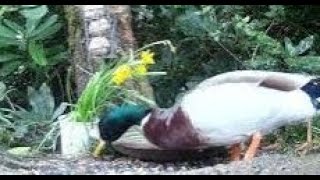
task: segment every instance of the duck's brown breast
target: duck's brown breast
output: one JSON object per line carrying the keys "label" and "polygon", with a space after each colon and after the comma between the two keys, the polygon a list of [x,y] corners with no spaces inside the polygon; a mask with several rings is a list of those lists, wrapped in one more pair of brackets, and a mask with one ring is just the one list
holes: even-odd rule
{"label": "duck's brown breast", "polygon": [[200,147],[205,144],[205,140],[193,126],[188,116],[182,111],[181,107],[175,107],[177,108],[165,109],[154,109],[151,114],[148,121],[144,124],[143,129],[145,137],[152,143],[156,145],[161,148],[168,149],[192,149]]}

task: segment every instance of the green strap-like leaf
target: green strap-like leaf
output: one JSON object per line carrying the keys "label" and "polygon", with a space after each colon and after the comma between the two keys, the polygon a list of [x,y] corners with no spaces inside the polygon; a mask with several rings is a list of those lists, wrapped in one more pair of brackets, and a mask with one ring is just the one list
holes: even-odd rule
{"label": "green strap-like leaf", "polygon": [[25,8],[19,11],[19,13],[25,17],[27,19],[40,19],[48,13],[48,7],[45,5],[39,5],[41,6],[37,6],[29,7]]}
{"label": "green strap-like leaf", "polygon": [[49,38],[53,36],[52,35],[56,33],[61,29],[62,25],[61,23],[57,23],[55,24],[45,31],[40,32],[36,35],[38,36],[33,37],[33,40],[44,40]]}
{"label": "green strap-like leaf", "polygon": [[6,19],[4,19],[3,22],[7,27],[11,28],[11,30],[15,31],[17,34],[22,33],[24,30],[24,28],[18,24],[10,20]]}
{"label": "green strap-like leaf", "polygon": [[68,106],[68,104],[66,103],[61,103],[60,105],[55,111],[52,116],[52,120],[51,118],[52,121],[56,119],[64,113]]}
{"label": "green strap-like leaf", "polygon": [[22,56],[21,55],[11,54],[3,54],[5,55],[0,55],[0,63],[11,61],[12,61],[22,58]]}
{"label": "green strap-like leaf", "polygon": [[0,37],[3,37],[8,38],[12,40],[12,39],[16,39],[18,34],[13,30],[9,28],[2,24],[0,24]]}
{"label": "green strap-like leaf", "polygon": [[53,15],[43,21],[45,22],[41,24],[32,32],[31,32],[30,36],[31,38],[40,35],[40,33],[47,33],[47,30],[48,32],[57,21],[58,20],[58,16],[57,15]]}
{"label": "green strap-like leaf", "polygon": [[30,41],[28,45],[28,51],[30,55],[35,63],[41,66],[46,66],[48,64],[47,61],[45,51],[42,43],[37,43],[34,41]]}
{"label": "green strap-like leaf", "polygon": [[2,37],[0,35],[0,48],[14,46],[18,46],[22,43],[17,40],[18,39],[13,39]]}
{"label": "green strap-like leaf", "polygon": [[50,62],[47,63],[52,66],[53,65],[55,65],[61,62],[66,59],[67,56],[68,58],[68,52],[66,51],[62,51],[64,52],[61,52],[55,55],[50,57],[49,60],[50,58]]}
{"label": "green strap-like leaf", "polygon": [[26,22],[25,26],[26,30],[25,34],[26,38],[29,38],[30,36],[36,28],[40,22],[42,20],[40,19],[27,19]]}

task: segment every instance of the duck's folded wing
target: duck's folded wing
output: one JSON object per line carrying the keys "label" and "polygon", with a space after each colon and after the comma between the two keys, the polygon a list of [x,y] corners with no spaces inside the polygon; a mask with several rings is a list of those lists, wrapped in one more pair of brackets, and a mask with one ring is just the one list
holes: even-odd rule
{"label": "duck's folded wing", "polygon": [[308,75],[298,74],[279,72],[266,71],[252,70],[241,70],[237,71],[234,71],[220,74],[205,80],[195,88],[202,88],[221,84],[226,83],[253,83],[265,87],[272,88],[280,90],[288,91],[293,90],[299,88],[308,82],[308,81],[314,77]]}

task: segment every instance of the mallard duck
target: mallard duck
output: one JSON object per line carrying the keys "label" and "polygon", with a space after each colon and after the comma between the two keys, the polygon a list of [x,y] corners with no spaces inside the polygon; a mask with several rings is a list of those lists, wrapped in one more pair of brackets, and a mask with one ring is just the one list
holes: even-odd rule
{"label": "mallard duck", "polygon": [[320,108],[320,79],[310,76],[278,72],[258,71],[247,71],[235,71],[221,74],[205,80],[187,93],[171,108],[149,108],[138,105],[124,104],[105,112],[99,123],[100,137],[107,142],[113,142],[122,136],[131,126],[136,125],[140,126],[146,139],[151,143],[162,149],[180,150],[221,146],[230,147],[231,160],[240,160],[240,144],[245,142],[252,141],[244,156],[244,160],[250,160],[255,156],[261,140],[266,135],[283,126],[295,123],[301,123],[314,116]]}

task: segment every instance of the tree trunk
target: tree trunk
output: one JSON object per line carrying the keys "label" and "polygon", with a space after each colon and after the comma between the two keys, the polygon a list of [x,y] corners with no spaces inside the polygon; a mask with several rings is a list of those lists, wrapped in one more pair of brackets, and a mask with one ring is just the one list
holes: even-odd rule
{"label": "tree trunk", "polygon": [[[136,43],[131,26],[131,18],[132,18],[129,5],[66,5],[65,7],[66,17],[68,22],[69,44],[70,54],[71,52],[77,95],[79,96],[86,85],[90,77],[90,75],[98,70],[104,59],[109,58],[116,58],[116,54],[121,51],[129,51],[135,49]],[[140,83],[134,83],[132,82],[128,83],[130,87],[140,91],[141,93],[150,98],[153,99],[153,91],[147,80]]]}
{"label": "tree trunk", "polygon": [[118,35],[120,42],[120,46],[123,51],[129,51],[136,48],[136,43],[133,32],[131,26],[132,21],[132,17],[129,5],[109,5],[108,7],[110,8],[110,12],[116,16],[117,22],[117,29],[119,36]]}
{"label": "tree trunk", "polygon": [[115,23],[116,21],[112,15],[108,11],[106,7],[102,5],[65,5],[66,18],[68,22],[69,43],[69,47],[72,58],[73,70],[74,70],[76,87],[77,92],[78,96],[79,96],[85,87],[90,77],[90,75],[98,70],[104,59],[112,57],[115,57],[117,44],[116,37],[114,21]]}

